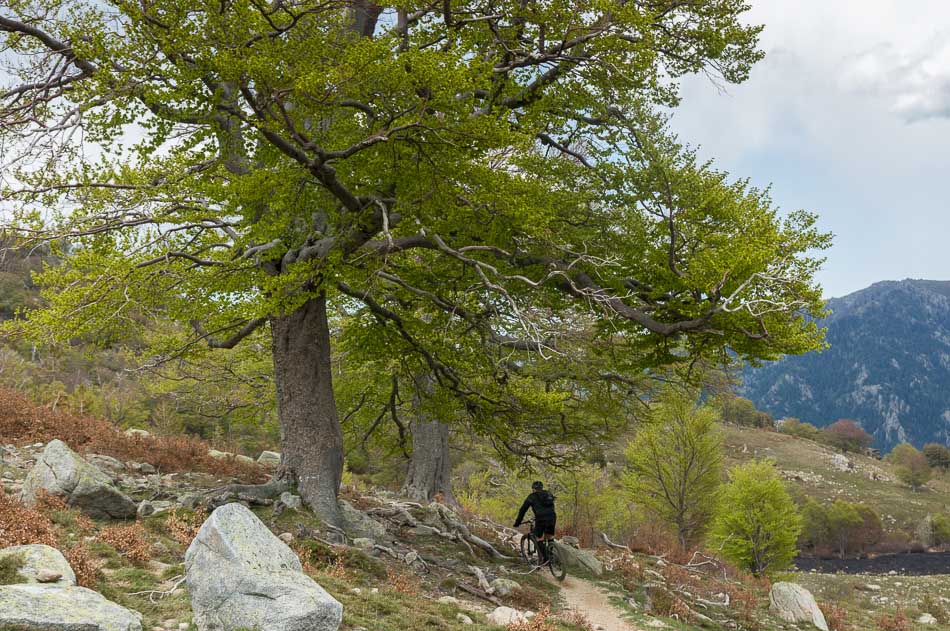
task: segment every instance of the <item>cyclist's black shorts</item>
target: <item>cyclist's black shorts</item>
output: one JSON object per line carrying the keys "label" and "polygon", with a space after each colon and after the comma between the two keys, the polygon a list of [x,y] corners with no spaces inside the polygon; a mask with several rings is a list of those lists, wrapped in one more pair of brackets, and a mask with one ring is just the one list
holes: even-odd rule
{"label": "cyclist's black shorts", "polygon": [[533,527],[532,532],[536,537],[540,537],[545,534],[553,536],[555,533],[556,518],[551,519],[536,520]]}

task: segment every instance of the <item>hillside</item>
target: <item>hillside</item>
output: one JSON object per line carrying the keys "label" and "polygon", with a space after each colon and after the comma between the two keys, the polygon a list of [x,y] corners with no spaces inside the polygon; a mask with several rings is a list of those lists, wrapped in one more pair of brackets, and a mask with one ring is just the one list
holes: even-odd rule
{"label": "hillside", "polygon": [[[262,466],[208,457],[208,446],[193,439],[120,434],[109,423],[36,408],[23,398],[6,396],[0,409],[0,432],[3,436],[0,506],[0,546],[41,542],[63,550],[80,583],[111,601],[142,614],[142,628],[152,631],[196,630],[190,590],[183,584],[185,551],[215,507],[247,504],[268,538],[277,535],[299,556],[304,572],[343,605],[342,631],[412,631],[480,629],[487,631],[641,631],[654,628],[783,631],[806,628],[781,621],[769,611],[769,582],[742,574],[715,558],[714,551],[682,554],[644,550],[643,533],[629,540],[636,552],[603,541],[592,549],[573,549],[570,537],[560,539],[573,559],[566,582],[558,583],[542,572],[534,572],[517,557],[519,533],[475,512],[410,502],[349,473],[341,496],[349,502],[346,532],[328,527],[289,496],[276,501],[257,499],[228,484],[263,478],[270,470]],[[754,458],[773,458],[797,493],[827,501],[842,498],[875,506],[891,533],[911,529],[922,516],[944,510],[950,498],[950,484],[940,478],[916,494],[894,480],[890,464],[864,457],[851,457],[852,468],[838,468],[834,452],[817,443],[758,429],[725,427],[725,456],[730,464]],[[791,571],[772,579],[803,584],[816,595],[833,631],[867,630],[950,629],[950,584],[941,576],[854,576]],[[138,515],[119,519],[92,518],[50,496],[30,511],[17,501],[35,464],[46,457],[49,440],[59,435],[139,505]],[[524,614],[536,612],[528,621],[499,623],[499,608]],[[0,584],[10,583],[11,570],[0,553]],[[926,614],[934,617],[935,624],[912,623]],[[613,504],[623,502],[615,490]],[[492,554],[489,545],[507,558]]]}
{"label": "hillside", "polygon": [[777,418],[792,416],[819,426],[826,426],[840,418],[855,418],[874,438],[876,447],[887,450],[901,442],[909,442],[919,447],[928,442],[950,442],[950,357],[950,282],[919,280],[881,282],[847,296],[830,300],[827,306],[832,312],[825,322],[830,350],[787,358],[744,372],[744,395]]}

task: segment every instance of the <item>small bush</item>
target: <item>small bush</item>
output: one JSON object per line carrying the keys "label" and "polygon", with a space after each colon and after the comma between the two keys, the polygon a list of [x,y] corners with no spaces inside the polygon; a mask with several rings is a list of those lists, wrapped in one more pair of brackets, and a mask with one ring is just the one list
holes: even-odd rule
{"label": "small bush", "polygon": [[950,623],[950,615],[941,600],[928,593],[924,595],[921,600],[919,608],[921,613],[928,613],[932,615],[940,625],[945,625]]}
{"label": "small bush", "polygon": [[520,623],[514,623],[507,626],[505,631],[556,631],[556,628],[551,617],[550,607],[544,607],[530,619]]}
{"label": "small bush", "polygon": [[78,585],[84,587],[91,588],[95,588],[100,574],[100,564],[94,560],[88,548],[84,544],[79,544],[65,551],[64,555],[76,576]]}
{"label": "small bush", "polygon": [[846,609],[832,602],[821,602],[819,607],[824,616],[830,631],[851,631],[852,627],[848,623],[848,613]]}
{"label": "small bush", "polygon": [[682,620],[688,620],[690,612],[688,606],[678,597],[674,593],[663,587],[659,586],[653,586],[648,589],[648,601],[649,611],[652,615],[660,617],[671,617],[675,616]]}
{"label": "small bush", "polygon": [[875,621],[879,631],[910,631],[911,627],[910,621],[906,615],[902,610],[897,610],[894,614],[886,613],[882,613]]}
{"label": "small bush", "polygon": [[104,529],[98,536],[100,540],[110,544],[131,562],[136,565],[143,565],[151,559],[150,546],[146,538],[146,534],[140,523],[136,523],[126,526],[115,526]]}
{"label": "small bush", "polygon": [[177,510],[172,510],[165,522],[165,528],[167,533],[182,546],[187,548],[192,542],[197,535],[206,518],[206,513],[202,510],[197,510],[191,513]]}
{"label": "small bush", "polygon": [[0,548],[19,545],[34,544],[43,544],[55,547],[57,543],[57,533],[54,524],[38,510],[26,508],[15,499],[6,495],[0,490]]}

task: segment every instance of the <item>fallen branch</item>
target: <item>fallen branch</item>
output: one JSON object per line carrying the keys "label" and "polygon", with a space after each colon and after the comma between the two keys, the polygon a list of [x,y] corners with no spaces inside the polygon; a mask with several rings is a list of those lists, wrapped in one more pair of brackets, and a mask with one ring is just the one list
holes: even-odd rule
{"label": "fallen branch", "polygon": [[155,598],[162,599],[176,591],[181,584],[186,581],[186,576],[182,575],[178,575],[169,580],[173,580],[177,579],[171,588],[167,590],[147,590],[127,594],[130,596],[148,595],[149,601],[153,603],[156,602]]}
{"label": "fallen branch", "polygon": [[502,606],[502,602],[497,598],[479,589],[460,582],[455,586],[470,594],[485,600],[497,606]]}
{"label": "fallen branch", "polygon": [[623,550],[629,553],[632,553],[632,551],[628,546],[614,543],[609,538],[605,532],[601,532],[601,537],[605,544],[609,547]]}

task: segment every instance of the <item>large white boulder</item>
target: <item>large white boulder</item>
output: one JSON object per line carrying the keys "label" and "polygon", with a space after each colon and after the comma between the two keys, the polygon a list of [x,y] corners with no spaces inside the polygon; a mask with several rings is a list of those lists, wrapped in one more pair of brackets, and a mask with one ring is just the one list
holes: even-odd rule
{"label": "large white boulder", "polygon": [[[66,559],[60,551],[50,546],[39,544],[12,546],[0,550],[0,560],[13,556],[19,557],[22,564],[17,572],[24,582],[65,586],[76,585],[76,578],[74,572]],[[52,578],[57,574],[59,578]]]}
{"label": "large white boulder", "polygon": [[141,614],[111,602],[95,591],[81,587],[30,584],[0,586],[0,628],[13,628],[25,631],[142,631]]}
{"label": "large white boulder", "polygon": [[117,488],[106,474],[89,464],[60,440],[52,440],[45,448],[24,481],[21,497],[25,504],[32,506],[37,501],[37,495],[41,489],[53,495],[63,497],[69,505],[76,507],[92,517],[102,519],[113,519],[131,518],[136,515],[137,504]]}
{"label": "large white boulder", "polygon": [[810,623],[823,631],[828,631],[827,623],[812,594],[806,589],[798,584],[787,582],[780,582],[773,584],[770,594],[770,612],[785,621],[794,623],[801,622]]}
{"label": "large white boulder", "polygon": [[301,563],[293,551],[270,532],[264,524],[247,508],[241,504],[231,503],[217,508],[204,523],[185,555],[186,581],[191,598],[195,623],[200,631],[230,631],[240,629],[265,629],[269,631],[336,631],[342,620],[342,605],[302,571]]}

